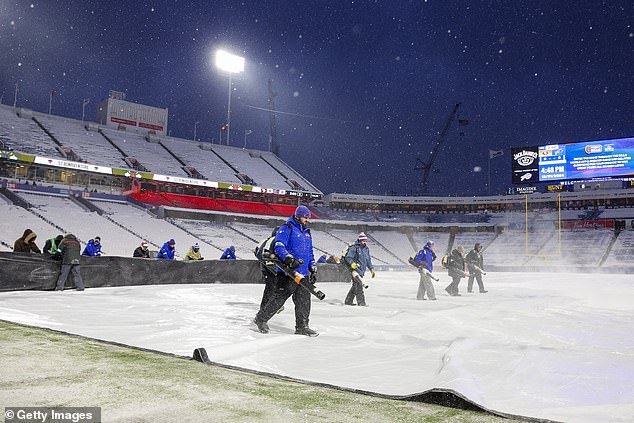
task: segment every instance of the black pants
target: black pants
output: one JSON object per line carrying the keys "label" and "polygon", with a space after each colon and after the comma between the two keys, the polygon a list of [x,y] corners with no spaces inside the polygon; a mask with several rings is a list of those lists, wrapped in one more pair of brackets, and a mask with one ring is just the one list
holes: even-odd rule
{"label": "black pants", "polygon": [[77,289],[83,290],[84,286],[80,271],[80,264],[62,264],[59,276],[56,285],[56,290],[63,290],[67,279],[70,273],[72,275],[73,281]]}
{"label": "black pants", "polygon": [[478,286],[481,293],[485,291],[483,283],[482,278],[481,272],[473,270],[475,271],[471,272],[468,281],[468,292],[472,292],[474,279],[474,277],[477,281]]}
{"label": "black pants", "polygon": [[265,306],[256,314],[256,320],[263,322],[268,322],[284,304],[288,298],[292,296],[293,301],[295,305],[295,310],[296,328],[301,328],[308,327],[309,318],[311,306],[311,299],[308,290],[295,283],[294,280],[282,273],[276,273],[276,287]]}
{"label": "black pants", "polygon": [[269,301],[275,291],[277,286],[276,279],[276,274],[267,269],[265,265],[261,265],[262,279],[265,285],[260,306],[261,311]]}
{"label": "black pants", "polygon": [[445,288],[451,295],[459,293],[459,288],[458,288],[461,278],[460,276],[453,276],[452,278],[452,282]]}
{"label": "black pants", "polygon": [[364,292],[364,287],[362,283],[357,281],[353,277],[352,281],[352,285],[345,299],[344,303],[347,305],[352,305],[356,297],[357,305],[361,306],[365,306],[366,304]]}

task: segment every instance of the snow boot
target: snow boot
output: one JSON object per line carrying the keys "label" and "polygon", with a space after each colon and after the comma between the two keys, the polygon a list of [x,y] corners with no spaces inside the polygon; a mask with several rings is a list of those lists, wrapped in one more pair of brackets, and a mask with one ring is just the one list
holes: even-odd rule
{"label": "snow boot", "polygon": [[252,322],[256,325],[259,332],[265,334],[269,333],[269,327],[267,323],[256,318]]}
{"label": "snow boot", "polygon": [[319,335],[320,334],[316,331],[306,326],[302,327],[297,327],[295,331],[295,334],[308,336],[311,337],[315,337]]}

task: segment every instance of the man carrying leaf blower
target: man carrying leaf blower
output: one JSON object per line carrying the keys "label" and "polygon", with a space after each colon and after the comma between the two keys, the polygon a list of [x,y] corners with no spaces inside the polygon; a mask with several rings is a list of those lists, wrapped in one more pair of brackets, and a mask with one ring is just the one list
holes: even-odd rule
{"label": "man carrying leaf blower", "polygon": [[294,214],[277,231],[273,245],[274,255],[270,255],[266,258],[276,263],[276,289],[269,299],[266,305],[259,310],[254,319],[255,324],[261,333],[269,333],[268,322],[284,304],[287,299],[292,296],[295,307],[295,315],[296,323],[295,334],[310,336],[317,336],[318,332],[308,327],[311,304],[310,293],[322,299],[326,296],[322,293],[315,290],[313,285],[316,280],[316,265],[313,252],[312,237],[310,230],[307,226],[311,215],[310,210],[305,206],[298,206]]}
{"label": "man carrying leaf blower", "polygon": [[345,299],[344,303],[347,305],[354,305],[353,301],[356,297],[357,306],[367,306],[365,299],[363,278],[366,268],[370,270],[373,279],[376,275],[367,244],[367,236],[363,232],[359,234],[356,242],[349,247],[342,261],[350,270],[352,278],[352,286]]}

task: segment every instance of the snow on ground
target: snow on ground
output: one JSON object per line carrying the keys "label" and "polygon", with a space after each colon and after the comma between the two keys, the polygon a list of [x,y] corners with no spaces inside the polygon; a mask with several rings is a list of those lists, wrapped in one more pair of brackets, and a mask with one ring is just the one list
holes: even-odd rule
{"label": "snow on ground", "polygon": [[634,296],[629,275],[493,273],[485,277],[488,294],[466,294],[463,279],[461,297],[450,297],[442,291],[449,279],[444,274],[436,285],[438,301],[415,301],[418,278],[416,272],[385,272],[368,281],[367,308],[343,306],[341,301],[350,286],[344,283],[318,284],[327,295],[325,302],[312,301],[311,326],[322,333],[316,339],[293,335],[294,327],[293,305],[289,299],[284,311],[270,321],[271,333],[266,335],[255,332],[250,322],[257,310],[263,285],[244,284],[179,285],[89,289],[81,292],[9,292],[0,294],[0,319],[13,321],[188,356],[197,347],[205,347],[213,361],[292,377],[392,395],[409,395],[435,388],[450,388],[484,407],[499,412],[553,420],[583,422],[621,422],[634,420],[634,341],[630,333],[634,323]]}

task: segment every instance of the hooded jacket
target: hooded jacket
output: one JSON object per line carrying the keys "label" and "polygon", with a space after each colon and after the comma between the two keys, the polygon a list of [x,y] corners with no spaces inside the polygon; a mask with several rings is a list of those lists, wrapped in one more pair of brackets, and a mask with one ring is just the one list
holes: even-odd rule
{"label": "hooded jacket", "polygon": [[222,260],[236,260],[236,256],[234,251],[231,250],[231,248],[227,248],[223,253],[220,258]]}
{"label": "hooded jacket", "polygon": [[31,229],[26,229],[23,234],[23,236],[17,239],[14,243],[14,247],[13,252],[20,252],[18,253],[31,252],[41,254],[40,250],[35,243],[37,236]]}
{"label": "hooded jacket", "polygon": [[457,250],[459,249],[454,249],[451,253],[449,259],[447,267],[448,267],[448,275],[453,278],[458,277],[462,278],[465,277],[465,263],[463,255]]}
{"label": "hooded jacket", "polygon": [[168,241],[163,244],[157,255],[157,259],[163,259],[174,260],[175,252],[175,248],[171,248],[169,245],[169,241]]}
{"label": "hooded jacket", "polygon": [[81,246],[79,242],[76,237],[72,234],[67,234],[60,243],[59,248],[61,250],[62,258],[62,264],[66,265],[73,264],[79,264]]}
{"label": "hooded jacket", "polygon": [[82,255],[87,256],[100,256],[102,255],[101,248],[101,242],[97,243],[96,244],[94,239],[90,239],[87,244],[83,252],[82,251]]}
{"label": "hooded jacket", "polygon": [[424,248],[420,250],[415,257],[414,261],[418,264],[419,272],[422,272],[422,268],[424,268],[431,272],[433,271],[433,262],[436,258],[436,254],[430,249],[431,245],[429,242],[425,244]]}
{"label": "hooded jacket", "polygon": [[305,262],[295,270],[298,272],[307,275],[310,269],[316,266],[313,249],[312,236],[310,229],[303,226],[291,216],[284,225],[280,226],[275,236],[274,247],[275,253],[283,262],[290,253],[296,260],[302,259]]}
{"label": "hooded jacket", "polygon": [[346,262],[349,266],[356,262],[359,266],[356,270],[362,278],[367,268],[368,269],[373,269],[374,267],[372,263],[369,248],[357,240],[354,244],[351,245],[345,257]]}

